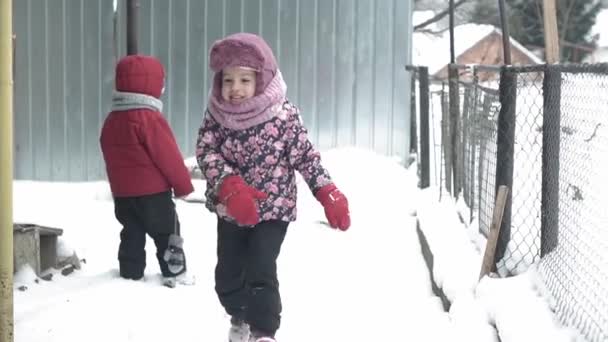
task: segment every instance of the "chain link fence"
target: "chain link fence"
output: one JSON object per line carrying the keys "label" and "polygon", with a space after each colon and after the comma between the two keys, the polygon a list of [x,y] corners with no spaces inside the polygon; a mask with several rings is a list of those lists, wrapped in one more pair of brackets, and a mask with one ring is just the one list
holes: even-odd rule
{"label": "chain link fence", "polygon": [[557,66],[549,68],[550,81],[546,83],[550,89],[549,105],[545,107],[545,120],[551,121],[554,127],[544,131],[544,135],[555,135],[556,142],[547,145],[548,154],[543,161],[552,166],[553,170],[544,170],[545,184],[542,233],[542,245],[540,271],[556,301],[556,312],[563,323],[580,328],[589,341],[608,341],[608,214],[606,209],[608,204],[608,187],[605,176],[608,171],[608,65],[587,66]]}
{"label": "chain link fence", "polygon": [[477,227],[487,237],[491,221],[497,186],[506,185],[511,189],[502,223],[495,259],[497,272],[503,276],[516,275],[526,270],[531,264],[539,262],[539,269],[554,300],[556,313],[564,324],[578,328],[590,341],[605,341],[608,337],[608,213],[605,209],[608,204],[608,187],[599,176],[608,172],[608,65],[543,65],[516,67],[476,66],[451,65],[450,79],[433,81],[418,67],[409,67],[417,76],[419,86],[417,91],[418,144],[418,161],[421,187],[439,186],[442,194],[447,192],[467,205],[468,213],[462,213],[464,222]]}

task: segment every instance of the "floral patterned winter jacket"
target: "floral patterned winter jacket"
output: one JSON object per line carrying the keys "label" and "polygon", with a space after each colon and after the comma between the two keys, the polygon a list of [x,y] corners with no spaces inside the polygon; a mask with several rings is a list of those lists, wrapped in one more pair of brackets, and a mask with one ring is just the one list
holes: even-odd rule
{"label": "floral patterned winter jacket", "polygon": [[219,125],[207,111],[198,135],[196,155],[198,163],[207,182],[206,197],[206,207],[228,221],[235,222],[227,216],[225,206],[217,201],[217,191],[222,178],[229,175],[240,175],[247,184],[268,194],[268,199],[258,201],[261,220],[271,220],[294,221],[297,215],[296,208],[297,193],[295,171],[300,172],[313,194],[320,188],[332,182],[327,170],[322,167],[320,154],[309,141],[307,131],[301,121],[298,108],[286,100],[276,116],[268,121],[247,129],[239,130],[232,130]]}

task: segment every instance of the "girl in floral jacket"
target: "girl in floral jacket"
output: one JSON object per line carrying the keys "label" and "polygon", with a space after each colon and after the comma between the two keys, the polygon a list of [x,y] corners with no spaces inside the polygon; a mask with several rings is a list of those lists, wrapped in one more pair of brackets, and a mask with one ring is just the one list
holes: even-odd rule
{"label": "girl in floral jacket", "polygon": [[261,37],[247,33],[237,33],[215,42],[210,51],[210,68],[215,74],[206,112],[198,137],[196,154],[199,165],[207,182],[207,208],[218,215],[217,234],[218,238],[217,253],[218,259],[215,273],[216,289],[220,302],[231,317],[230,342],[247,341],[260,342],[273,341],[280,324],[281,302],[277,277],[276,262],[289,223],[296,219],[296,199],[297,195],[295,170],[301,174],[312,192],[323,207],[330,226],[345,231],[351,226],[347,198],[339,191],[322,165],[320,154],[312,145],[300,118],[298,108],[286,99],[286,87],[271,49]]}

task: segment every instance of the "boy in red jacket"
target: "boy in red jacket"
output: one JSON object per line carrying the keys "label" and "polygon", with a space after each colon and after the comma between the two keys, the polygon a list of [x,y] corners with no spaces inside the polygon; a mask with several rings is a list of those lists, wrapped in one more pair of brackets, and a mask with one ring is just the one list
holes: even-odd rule
{"label": "boy in red jacket", "polygon": [[124,226],[121,232],[118,258],[121,278],[138,280],[143,277],[146,261],[145,243],[147,234],[155,241],[156,253],[165,285],[174,287],[178,276],[185,274],[186,270],[183,241],[179,235],[179,222],[172,197],[172,191],[176,198],[186,196],[194,190],[191,179],[170,127],[162,113],[162,101],[159,99],[164,89],[164,68],[158,59],[149,56],[131,55],[120,60],[116,67],[115,83],[116,89],[112,101],[112,110],[105,120],[101,133],[100,142],[105,162],[107,174],[114,200],[116,218]]}

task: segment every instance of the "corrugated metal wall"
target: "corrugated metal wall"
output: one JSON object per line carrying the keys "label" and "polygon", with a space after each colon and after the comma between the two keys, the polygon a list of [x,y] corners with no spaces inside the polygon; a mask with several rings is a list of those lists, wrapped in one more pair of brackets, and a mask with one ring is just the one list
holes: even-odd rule
{"label": "corrugated metal wall", "polygon": [[[350,145],[372,148],[381,153],[405,157],[409,150],[409,78],[403,67],[411,61],[411,1],[390,0],[139,0],[139,50],[160,57],[167,69],[167,91],[163,97],[165,111],[184,155],[192,155],[198,127],[201,121],[211,77],[207,67],[208,51],[211,44],[227,34],[243,30],[263,35],[274,50],[287,83],[289,98],[299,106],[314,141],[321,148]],[[112,85],[113,50],[111,1],[58,1],[59,7],[51,7],[46,1],[22,0],[15,5],[15,32],[28,39],[17,38],[16,117],[16,178],[49,180],[82,180],[104,178],[104,173],[98,146],[99,127],[108,107]],[[119,1],[118,11],[119,33],[119,56],[125,53],[125,1]]]}
{"label": "corrugated metal wall", "polygon": [[16,36],[15,63],[14,133],[15,141],[15,179],[55,180],[76,180],[99,179],[105,176],[98,143],[98,134],[103,115],[107,111],[113,85],[112,77],[113,67],[112,22],[113,10],[111,1],[87,0],[19,0],[13,2],[14,12],[14,32]]}

